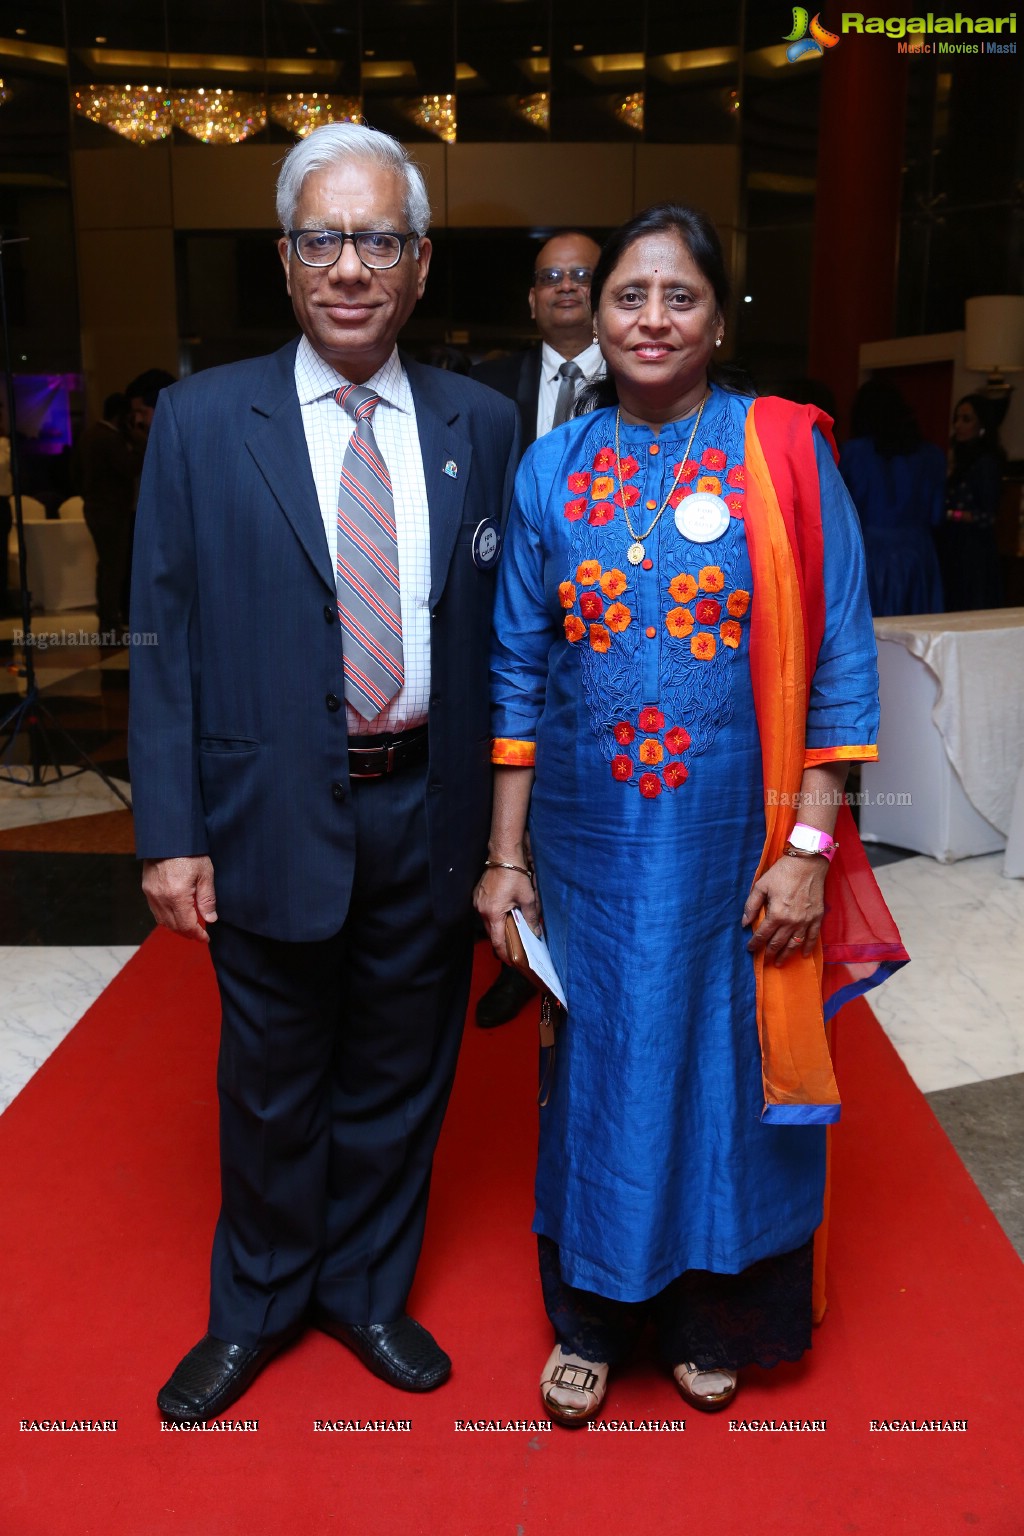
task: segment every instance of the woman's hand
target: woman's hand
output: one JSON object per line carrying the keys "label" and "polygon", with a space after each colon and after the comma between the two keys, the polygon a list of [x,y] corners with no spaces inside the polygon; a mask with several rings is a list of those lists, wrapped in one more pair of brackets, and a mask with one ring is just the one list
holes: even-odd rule
{"label": "woman's hand", "polygon": [[[513,870],[493,866],[486,869],[474,892],[474,904],[485,924],[491,942],[502,964],[509,964],[505,943],[504,929],[506,915],[514,908],[520,908],[526,921],[534,931],[539,932],[541,924],[541,910],[535,887],[530,877]],[[522,859],[518,858],[509,862],[521,863]]]}
{"label": "woman's hand", "polygon": [[813,953],[819,934],[824,913],[824,887],[829,864],[821,855],[808,858],[781,857],[753,885],[744,906],[742,925],[750,928],[763,908],[764,919],[748,942],[747,949],[755,954],[761,950],[779,966],[799,952],[808,957]]}

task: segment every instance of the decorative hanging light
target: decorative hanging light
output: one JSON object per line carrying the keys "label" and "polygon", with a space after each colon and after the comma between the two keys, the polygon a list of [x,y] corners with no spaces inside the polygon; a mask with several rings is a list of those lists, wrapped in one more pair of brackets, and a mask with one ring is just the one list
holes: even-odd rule
{"label": "decorative hanging light", "polygon": [[615,109],[615,115],[623,124],[634,131],[641,132],[644,126],[644,94],[641,90],[627,94]]}
{"label": "decorative hanging light", "polygon": [[455,143],[457,130],[455,98],[452,93],[438,95],[426,95],[410,103],[406,109],[406,116],[418,126],[434,134],[446,143]]}
{"label": "decorative hanging light", "polygon": [[517,113],[532,126],[547,131],[550,125],[550,94],[546,92],[539,92],[519,98],[517,102]]}
{"label": "decorative hanging light", "polygon": [[175,125],[196,139],[208,144],[239,143],[266,127],[267,113],[263,98],[260,94],[219,89],[211,90],[200,88],[193,92],[180,92],[173,100],[173,116]]}
{"label": "decorative hanging light", "polygon": [[326,93],[290,92],[270,97],[270,115],[274,122],[300,138],[304,138],[315,128],[323,124],[335,122],[362,122],[360,100],[353,97],[333,96]]}
{"label": "decorative hanging light", "polygon": [[152,89],[146,85],[121,87],[98,85],[75,92],[75,110],[89,120],[107,128],[134,143],[144,144],[164,139],[171,133],[173,122],[171,102],[168,92],[161,89]]}

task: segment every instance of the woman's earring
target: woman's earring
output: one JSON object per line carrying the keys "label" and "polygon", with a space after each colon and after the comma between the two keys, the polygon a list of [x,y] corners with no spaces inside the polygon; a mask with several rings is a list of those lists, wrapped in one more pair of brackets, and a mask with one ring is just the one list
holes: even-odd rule
{"label": "woman's earring", "polygon": [[720,337],[716,339],[715,344],[716,347],[720,347],[722,344],[722,338]]}

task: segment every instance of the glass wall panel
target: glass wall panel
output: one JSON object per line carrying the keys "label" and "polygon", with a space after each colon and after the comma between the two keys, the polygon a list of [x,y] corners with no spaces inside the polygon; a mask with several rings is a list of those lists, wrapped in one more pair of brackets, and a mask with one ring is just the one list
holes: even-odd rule
{"label": "glass wall panel", "polygon": [[459,0],[457,18],[458,141],[541,142],[550,135],[550,0],[529,0],[511,5],[507,0]]}

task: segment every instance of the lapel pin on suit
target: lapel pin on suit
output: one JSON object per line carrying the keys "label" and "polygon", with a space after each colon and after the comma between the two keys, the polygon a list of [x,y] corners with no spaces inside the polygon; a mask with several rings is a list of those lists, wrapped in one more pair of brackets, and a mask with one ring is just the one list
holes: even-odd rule
{"label": "lapel pin on suit", "polygon": [[458,474],[458,467],[453,459],[449,459],[444,467],[444,474],[452,479],[456,479]]}

